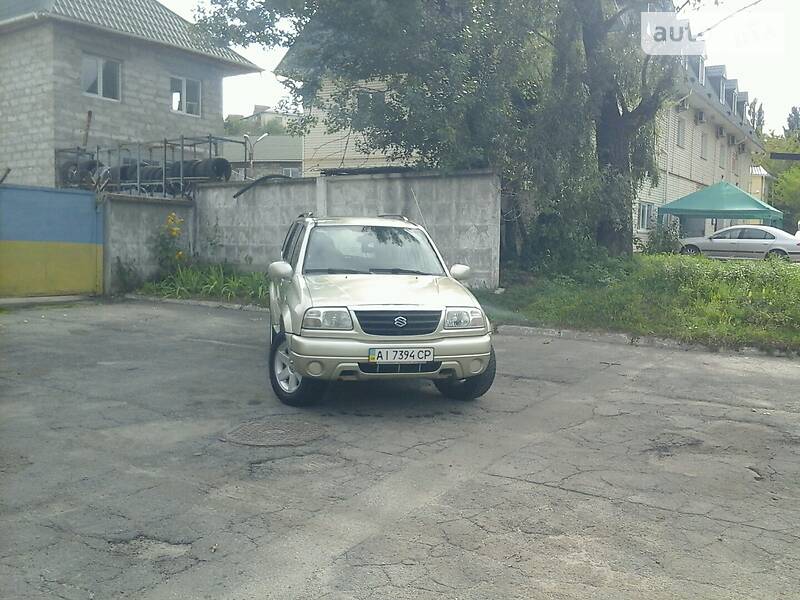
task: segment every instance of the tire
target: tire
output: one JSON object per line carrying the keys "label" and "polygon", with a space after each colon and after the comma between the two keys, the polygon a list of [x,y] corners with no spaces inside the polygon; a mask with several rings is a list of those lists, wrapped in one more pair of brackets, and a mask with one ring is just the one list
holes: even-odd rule
{"label": "tire", "polygon": [[693,256],[697,256],[701,254],[701,252],[699,248],[693,245],[688,245],[690,246],[685,246],[681,248],[680,253],[683,255]]}
{"label": "tire", "polygon": [[[297,407],[310,406],[317,402],[324,391],[325,383],[304,378],[294,372],[290,365],[286,362],[288,345],[285,335],[281,334],[271,335],[272,341],[269,354],[269,378],[272,389],[281,402],[287,405]],[[288,368],[288,377],[284,379]],[[282,363],[282,367],[277,363]]]}
{"label": "tire", "polygon": [[775,259],[780,260],[787,261],[789,258],[787,253],[781,250],[777,249],[771,249],[767,254],[765,258],[766,260]]}
{"label": "tire", "polygon": [[490,355],[489,362],[484,372],[479,375],[460,380],[452,378],[438,380],[434,380],[434,384],[441,394],[448,398],[465,401],[469,401],[474,400],[484,395],[491,387],[494,381],[496,373],[496,362],[494,349],[492,347]]}

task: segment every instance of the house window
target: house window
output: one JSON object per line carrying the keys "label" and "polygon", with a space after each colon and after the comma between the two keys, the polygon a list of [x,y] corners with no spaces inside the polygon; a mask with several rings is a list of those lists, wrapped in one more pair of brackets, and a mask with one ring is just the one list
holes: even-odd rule
{"label": "house window", "polygon": [[698,81],[700,85],[705,85],[705,61],[703,57],[699,55],[698,60]]}
{"label": "house window", "polygon": [[707,156],[708,150],[708,133],[701,133],[700,144],[700,157],[705,160],[709,157]]}
{"label": "house window", "polygon": [[170,79],[171,107],[173,111],[196,116],[201,116],[201,82],[197,80],[173,77]]}
{"label": "house window", "polygon": [[724,169],[727,165],[727,147],[725,142],[720,143],[719,166]]}
{"label": "house window", "polygon": [[282,175],[293,178],[297,178],[301,176],[301,172],[300,168],[282,168]]}
{"label": "house window", "polygon": [[386,101],[386,97],[385,92],[369,91],[358,91],[356,97],[356,113],[352,121],[356,128],[361,128],[366,127],[369,123],[369,116],[379,117],[385,111]]}
{"label": "house window", "polygon": [[651,203],[638,203],[638,230],[647,230],[651,229],[651,226],[654,215],[654,205]]}
{"label": "house window", "polygon": [[121,62],[85,54],[82,59],[81,74],[81,84],[83,92],[87,94],[114,100],[121,100]]}
{"label": "house window", "polygon": [[685,147],[686,137],[686,120],[682,118],[678,118],[677,137],[677,146],[683,148]]}

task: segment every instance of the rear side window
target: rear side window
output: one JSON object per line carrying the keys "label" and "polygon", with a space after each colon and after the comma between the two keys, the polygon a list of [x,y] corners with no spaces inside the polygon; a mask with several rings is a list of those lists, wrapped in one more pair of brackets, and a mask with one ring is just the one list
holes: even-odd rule
{"label": "rear side window", "polygon": [[751,229],[743,229],[740,234],[739,239],[763,240],[766,239],[775,239],[773,235],[768,232],[762,230],[756,229]]}
{"label": "rear side window", "polygon": [[281,256],[283,260],[288,261],[291,246],[294,239],[295,234],[299,227],[299,223],[294,223],[290,228],[283,243],[281,251]]}
{"label": "rear side window", "polygon": [[298,228],[291,245],[289,252],[288,262],[290,263],[293,268],[296,268],[299,256],[300,250],[302,246],[305,230],[305,225],[298,227]]}

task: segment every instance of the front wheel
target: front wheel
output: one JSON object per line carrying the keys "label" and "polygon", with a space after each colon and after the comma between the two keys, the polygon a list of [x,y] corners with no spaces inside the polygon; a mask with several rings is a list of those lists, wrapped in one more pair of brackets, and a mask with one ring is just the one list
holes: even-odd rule
{"label": "front wheel", "polygon": [[294,368],[290,359],[288,341],[284,334],[271,334],[272,341],[269,357],[269,379],[273,390],[283,404],[298,407],[313,405],[324,392],[324,382],[310,380],[301,376]]}
{"label": "front wheel", "polygon": [[479,375],[458,380],[453,378],[434,380],[434,384],[443,396],[453,399],[467,401],[476,399],[484,395],[491,387],[494,381],[496,373],[496,363],[494,350],[492,347],[490,355],[489,362],[484,372]]}
{"label": "front wheel", "polygon": [[700,249],[695,246],[690,245],[682,247],[680,253],[684,255],[695,256],[700,255]]}

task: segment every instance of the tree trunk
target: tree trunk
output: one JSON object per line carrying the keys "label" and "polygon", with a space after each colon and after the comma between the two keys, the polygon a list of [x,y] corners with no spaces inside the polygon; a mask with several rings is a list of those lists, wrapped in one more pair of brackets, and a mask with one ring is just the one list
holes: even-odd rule
{"label": "tree trunk", "polygon": [[607,249],[612,256],[627,255],[632,254],[632,206],[634,193],[630,186],[632,174],[631,170],[630,153],[632,131],[618,107],[616,95],[608,90],[604,95],[602,106],[599,114],[595,121],[596,129],[596,141],[598,165],[604,181],[603,200],[603,211],[597,222],[595,237],[597,243]]}

